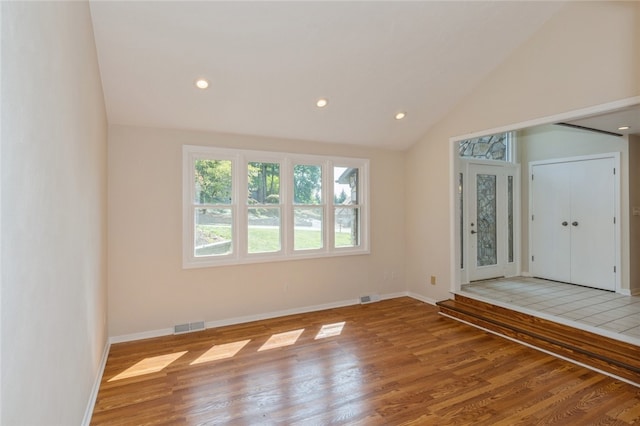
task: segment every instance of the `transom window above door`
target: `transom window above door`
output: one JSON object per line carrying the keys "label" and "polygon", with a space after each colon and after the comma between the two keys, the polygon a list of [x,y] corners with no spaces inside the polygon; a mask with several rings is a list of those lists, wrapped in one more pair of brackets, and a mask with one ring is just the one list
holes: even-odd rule
{"label": "transom window above door", "polygon": [[514,132],[504,132],[460,141],[458,151],[460,158],[467,158],[513,162],[514,158]]}

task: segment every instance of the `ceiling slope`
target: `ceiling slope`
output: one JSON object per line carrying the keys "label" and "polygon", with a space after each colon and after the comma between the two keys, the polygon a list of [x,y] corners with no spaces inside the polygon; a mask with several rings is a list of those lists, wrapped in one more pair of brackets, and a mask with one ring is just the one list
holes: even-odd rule
{"label": "ceiling slope", "polygon": [[[561,2],[235,2],[154,2],[91,1],[91,11],[109,123],[168,128],[177,128],[362,145],[404,150],[422,136],[513,51],[533,34],[562,6]],[[210,87],[203,91],[195,88],[194,82],[199,76],[210,80]],[[320,96],[329,99],[328,106],[320,110],[314,104]],[[395,120],[393,116],[401,110],[407,113],[405,120]]]}

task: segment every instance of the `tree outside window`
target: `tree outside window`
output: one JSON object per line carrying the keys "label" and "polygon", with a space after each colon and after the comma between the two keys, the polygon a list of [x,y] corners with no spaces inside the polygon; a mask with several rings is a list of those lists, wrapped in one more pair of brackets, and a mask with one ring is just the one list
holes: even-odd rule
{"label": "tree outside window", "polygon": [[184,145],[183,150],[183,245],[183,266],[187,268],[342,255],[369,253],[367,219],[368,221],[367,192],[368,161],[364,159],[294,154],[192,146]]}

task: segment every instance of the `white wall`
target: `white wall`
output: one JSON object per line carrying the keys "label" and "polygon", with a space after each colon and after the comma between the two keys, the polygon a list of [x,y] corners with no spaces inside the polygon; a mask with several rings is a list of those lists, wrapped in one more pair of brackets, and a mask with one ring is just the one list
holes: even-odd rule
{"label": "white wall", "polygon": [[[640,51],[639,47],[640,2],[569,2],[558,14],[552,18],[527,42],[503,63],[473,92],[406,153],[406,177],[407,191],[406,214],[406,247],[407,259],[405,271],[409,290],[437,300],[448,298],[453,278],[450,273],[450,227],[455,213],[449,210],[451,170],[449,166],[450,138],[487,130],[640,95]],[[438,276],[438,283],[435,287],[428,284],[429,275]]]}
{"label": "white wall", "polygon": [[[109,129],[109,197],[108,207],[109,235],[109,334],[117,340],[135,337],[137,333],[160,333],[176,324],[194,321],[220,322],[355,300],[362,294],[390,294],[406,291],[403,270],[404,256],[403,233],[404,177],[403,154],[399,152],[350,146],[187,131],[141,128],[111,125]],[[371,212],[371,254],[351,256],[182,270],[182,148],[183,144],[366,158],[370,159]]]}
{"label": "white wall", "polygon": [[1,347],[2,353],[2,425],[77,425],[82,422],[106,343],[106,119],[88,2],[2,2],[2,145],[1,149],[2,311]]}
{"label": "white wall", "polygon": [[628,138],[615,136],[594,132],[555,125],[545,125],[532,128],[524,129],[518,132],[518,143],[520,159],[522,166],[521,218],[522,228],[521,249],[522,271],[529,271],[529,187],[529,162],[544,160],[616,152],[620,153],[620,199],[621,213],[619,218],[622,236],[621,243],[621,277],[622,289],[628,290],[630,281],[629,196],[630,191],[629,146]]}

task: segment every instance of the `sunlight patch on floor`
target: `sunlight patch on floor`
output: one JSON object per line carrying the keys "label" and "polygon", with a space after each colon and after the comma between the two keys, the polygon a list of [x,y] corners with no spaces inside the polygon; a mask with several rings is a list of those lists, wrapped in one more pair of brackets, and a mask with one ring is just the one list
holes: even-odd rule
{"label": "sunlight patch on floor", "polygon": [[110,382],[124,379],[149,374],[159,372],[176,360],[188,352],[186,351],[146,358],[140,361],[119,374],[108,380]]}
{"label": "sunlight patch on floor", "polygon": [[234,356],[243,348],[249,343],[251,339],[250,339],[213,346],[194,361],[189,364],[194,365],[212,361],[225,359],[230,358]]}
{"label": "sunlight patch on floor", "polygon": [[345,324],[345,322],[338,322],[340,323],[327,324],[322,326],[322,327],[316,336],[314,340],[331,337],[337,336],[341,334]]}
{"label": "sunlight patch on floor", "polygon": [[[154,373],[161,371],[189,351],[183,351],[169,354],[146,358],[138,362],[107,381],[111,382]],[[217,344],[212,346],[188,365],[196,365],[214,361],[232,358],[251,342],[251,339],[242,340],[223,344]],[[295,330],[274,334],[258,349],[258,352],[294,345],[306,329],[302,328]],[[322,339],[341,335],[346,322],[341,322],[333,323],[323,325],[316,335],[314,340]]]}
{"label": "sunlight patch on floor", "polygon": [[300,336],[304,331],[304,329],[299,329],[281,333],[274,334],[266,341],[258,351],[262,351],[288,346],[295,344]]}

